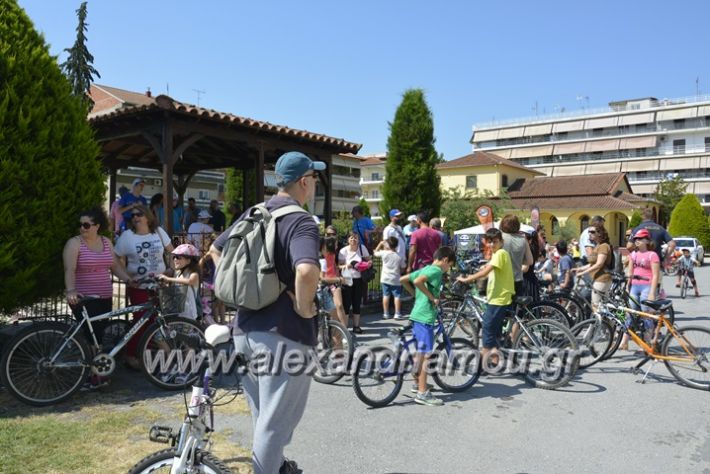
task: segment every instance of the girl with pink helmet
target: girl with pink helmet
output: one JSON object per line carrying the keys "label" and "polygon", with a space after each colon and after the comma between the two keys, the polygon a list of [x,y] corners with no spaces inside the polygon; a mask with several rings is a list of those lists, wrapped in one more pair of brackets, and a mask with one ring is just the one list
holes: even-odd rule
{"label": "girl with pink helmet", "polygon": [[201,272],[199,263],[200,257],[200,252],[193,244],[181,244],[171,252],[176,272],[175,277],[169,277],[165,275],[159,275],[158,278],[165,282],[188,286],[184,309],[180,316],[186,317],[192,319],[197,319],[197,300],[200,296],[200,274]]}

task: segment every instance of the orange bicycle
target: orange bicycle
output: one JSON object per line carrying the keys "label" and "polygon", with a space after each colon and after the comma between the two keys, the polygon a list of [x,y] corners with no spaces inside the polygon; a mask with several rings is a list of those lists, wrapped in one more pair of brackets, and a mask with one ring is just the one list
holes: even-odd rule
{"label": "orange bicycle", "polygon": [[[635,373],[639,373],[642,366],[652,360],[652,364],[645,372],[640,383],[644,383],[652,367],[659,361],[663,361],[671,374],[680,382],[693,388],[710,390],[710,329],[698,326],[678,327],[667,318],[664,314],[673,303],[669,300],[645,300],[641,303],[660,313],[654,314],[629,308],[614,302],[607,302],[599,307],[599,315],[627,333],[632,340],[647,354],[644,359],[631,370]],[[627,314],[655,321],[652,339],[648,342],[636,332],[633,324],[627,327],[626,320]],[[578,342],[584,343],[578,336]],[[590,335],[597,331],[590,331]]]}

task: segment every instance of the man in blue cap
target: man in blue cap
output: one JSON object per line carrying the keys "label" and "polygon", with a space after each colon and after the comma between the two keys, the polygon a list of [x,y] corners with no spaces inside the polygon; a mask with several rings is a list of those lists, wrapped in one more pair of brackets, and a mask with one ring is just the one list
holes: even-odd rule
{"label": "man in blue cap", "polygon": [[[293,353],[302,353],[304,362],[308,360],[308,353],[316,344],[317,312],[314,299],[320,275],[319,254],[319,230],[310,213],[293,212],[277,219],[277,238],[274,257],[277,274],[287,288],[274,303],[260,310],[239,309],[234,331],[236,350],[251,358],[253,354],[284,354],[288,356],[273,362],[279,364],[293,360]],[[283,452],[304,412],[312,376],[304,370],[296,371],[289,368],[276,367],[266,373],[249,373],[243,380],[243,385],[251,410],[253,422],[253,470],[255,474],[292,473],[301,472],[295,462],[284,459]],[[275,167],[278,193],[264,204],[270,212],[289,205],[302,206],[314,197],[318,172],[325,169],[325,162],[313,161],[301,152],[287,152],[279,158]],[[217,262],[232,230],[231,226],[213,243],[210,252]]]}
{"label": "man in blue cap", "polygon": [[396,249],[390,249],[397,253],[401,258],[401,270],[403,273],[407,266],[406,247],[406,239],[402,229],[399,224],[403,214],[399,209],[391,209],[389,212],[390,223],[383,229],[383,240],[386,240],[390,237],[396,237],[398,240],[398,244]]}

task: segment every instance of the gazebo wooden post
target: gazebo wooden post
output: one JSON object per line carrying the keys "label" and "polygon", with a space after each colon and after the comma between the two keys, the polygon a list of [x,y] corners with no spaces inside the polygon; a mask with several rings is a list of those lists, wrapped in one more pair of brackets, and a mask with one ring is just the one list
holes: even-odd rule
{"label": "gazebo wooden post", "polygon": [[265,162],[264,151],[264,143],[260,141],[258,149],[258,154],[256,166],[256,198],[257,202],[263,202],[265,193],[264,178],[264,166]]}
{"label": "gazebo wooden post", "polygon": [[108,191],[109,213],[112,204],[114,202],[117,190],[117,169],[112,167],[109,171],[109,187]]}
{"label": "gazebo wooden post", "polygon": [[326,167],[324,179],[324,211],[325,224],[326,226],[331,225],[332,221],[332,175],[333,177],[332,168],[332,155],[327,155],[323,161],[325,161],[327,166]]}
{"label": "gazebo wooden post", "polygon": [[162,150],[159,154],[163,165],[163,202],[166,231],[171,237],[173,234],[173,215],[172,211],[173,207],[173,170],[177,157],[174,152],[173,147],[173,132],[170,119],[167,115],[162,126]]}

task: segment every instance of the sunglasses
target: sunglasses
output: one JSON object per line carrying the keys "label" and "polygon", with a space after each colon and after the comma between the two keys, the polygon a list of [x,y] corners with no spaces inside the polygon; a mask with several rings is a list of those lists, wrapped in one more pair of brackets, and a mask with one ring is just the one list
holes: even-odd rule
{"label": "sunglasses", "polygon": [[173,260],[177,260],[185,258],[188,258],[181,255],[175,255],[171,258],[173,258]]}
{"label": "sunglasses", "polygon": [[594,231],[591,230],[587,232],[590,234],[595,234],[598,232]]}
{"label": "sunglasses", "polygon": [[136,212],[131,214],[132,218],[139,217],[145,216],[143,212]]}
{"label": "sunglasses", "polygon": [[96,225],[88,222],[80,222],[78,226],[86,230],[90,229],[91,226]]}
{"label": "sunglasses", "polygon": [[318,174],[314,172],[315,173],[308,174],[301,177],[303,178],[312,178],[316,179],[318,178]]}
{"label": "sunglasses", "polygon": [[327,236],[337,236],[337,233],[327,232],[329,233],[324,234]]}

